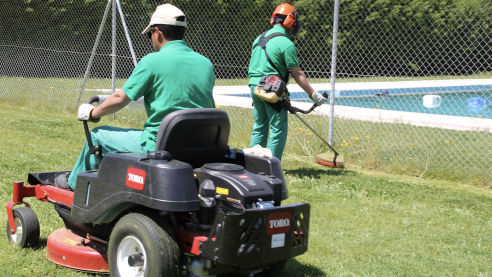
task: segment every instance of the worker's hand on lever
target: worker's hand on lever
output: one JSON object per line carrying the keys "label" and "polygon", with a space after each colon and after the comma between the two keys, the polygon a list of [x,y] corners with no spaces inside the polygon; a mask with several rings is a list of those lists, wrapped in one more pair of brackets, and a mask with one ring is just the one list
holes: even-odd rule
{"label": "worker's hand on lever", "polygon": [[100,121],[100,118],[93,118],[92,115],[91,115],[94,108],[95,107],[91,104],[83,103],[85,104],[81,104],[78,110],[78,120],[81,121],[90,121],[96,123]]}
{"label": "worker's hand on lever", "polygon": [[[323,96],[319,91],[314,91],[311,96],[311,98],[316,105],[319,106],[325,103],[326,103],[327,99],[328,98]],[[324,94],[327,96],[326,93]]]}

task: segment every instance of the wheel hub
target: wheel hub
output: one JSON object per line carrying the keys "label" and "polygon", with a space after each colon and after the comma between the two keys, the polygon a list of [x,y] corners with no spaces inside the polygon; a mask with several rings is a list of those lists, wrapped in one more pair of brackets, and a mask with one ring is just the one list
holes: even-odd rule
{"label": "wheel hub", "polygon": [[16,244],[20,244],[20,240],[22,239],[22,232],[23,230],[21,221],[17,218],[15,218],[14,221],[14,227],[16,231],[15,234],[11,234],[12,241]]}
{"label": "wheel hub", "polygon": [[120,276],[144,276],[145,271],[147,266],[146,258],[146,253],[142,243],[137,237],[133,236],[127,236],[123,238],[118,246],[117,253],[117,265]]}

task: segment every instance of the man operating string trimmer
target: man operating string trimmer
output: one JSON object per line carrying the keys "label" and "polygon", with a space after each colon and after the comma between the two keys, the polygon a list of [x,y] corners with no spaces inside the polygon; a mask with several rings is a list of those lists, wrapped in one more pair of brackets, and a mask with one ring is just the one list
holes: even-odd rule
{"label": "man operating string trimmer", "polygon": [[[249,81],[253,103],[254,124],[250,142],[250,147],[257,145],[269,148],[274,156],[280,160],[286,143],[288,128],[288,115],[285,105],[287,96],[282,94],[290,75],[318,106],[323,104],[328,100],[319,92],[314,90],[308,82],[304,71],[300,68],[294,41],[300,27],[297,12],[293,6],[287,3],[282,3],[274,10],[269,24],[274,26],[257,37],[253,44],[248,73]],[[280,93],[266,93],[264,89]]]}

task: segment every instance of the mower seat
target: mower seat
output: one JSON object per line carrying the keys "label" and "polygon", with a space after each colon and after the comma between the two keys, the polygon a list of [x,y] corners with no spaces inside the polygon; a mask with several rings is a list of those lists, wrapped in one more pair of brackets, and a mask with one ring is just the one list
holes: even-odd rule
{"label": "mower seat", "polygon": [[167,115],[161,122],[156,141],[156,151],[161,150],[169,152],[173,158],[190,164],[194,168],[201,167],[203,164],[213,162],[224,162],[230,129],[230,124],[228,116],[226,112],[222,110],[213,108],[195,108],[193,109],[178,110]]}

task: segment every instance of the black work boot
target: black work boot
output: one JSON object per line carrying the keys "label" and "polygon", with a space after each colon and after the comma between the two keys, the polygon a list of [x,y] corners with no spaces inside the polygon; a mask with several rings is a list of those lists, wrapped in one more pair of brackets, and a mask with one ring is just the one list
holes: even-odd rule
{"label": "black work boot", "polygon": [[68,181],[69,173],[63,173],[59,175],[54,179],[54,186],[59,188],[68,189],[72,190],[71,189],[68,185]]}

